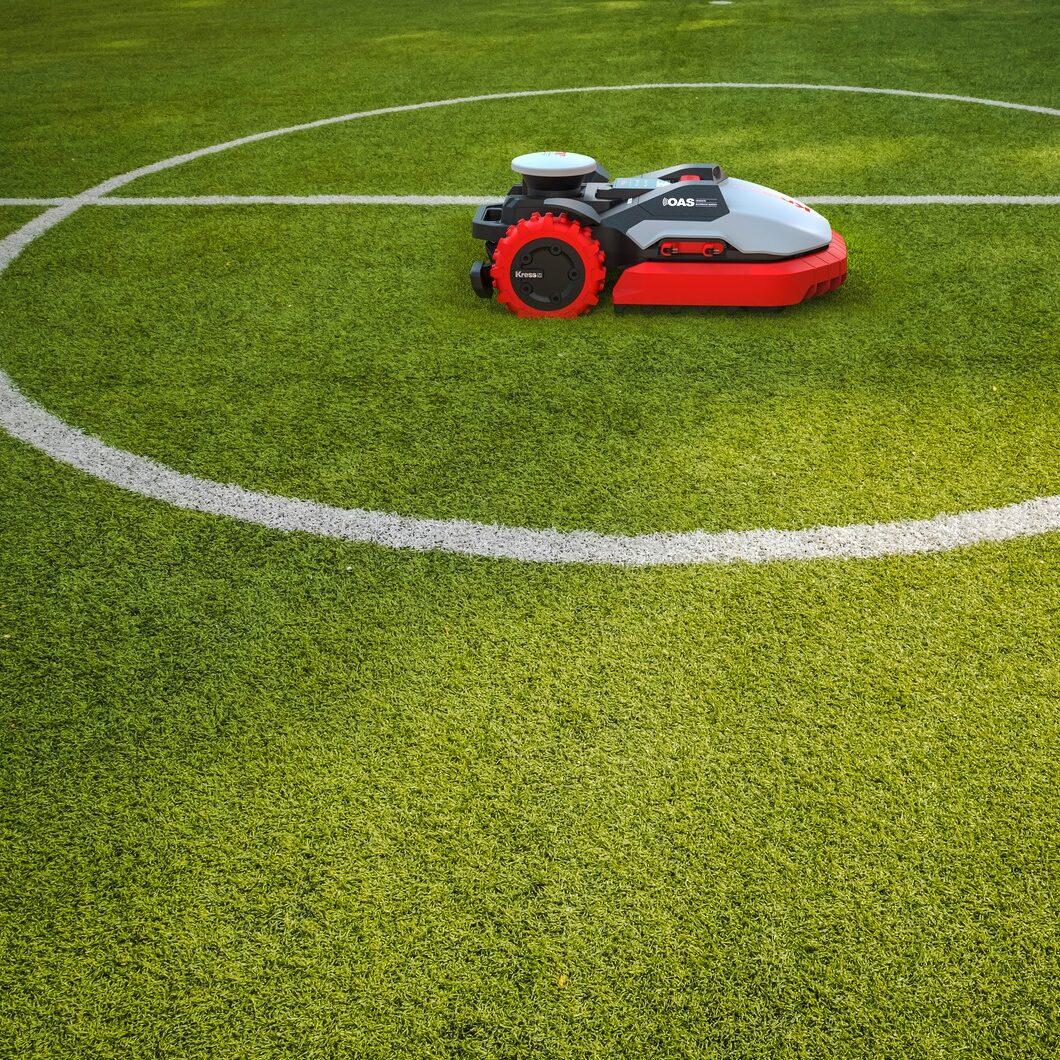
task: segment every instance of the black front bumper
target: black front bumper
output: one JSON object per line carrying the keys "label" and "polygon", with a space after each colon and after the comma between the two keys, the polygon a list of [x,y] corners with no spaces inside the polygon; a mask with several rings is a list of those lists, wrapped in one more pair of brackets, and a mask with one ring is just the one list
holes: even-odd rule
{"label": "black front bumper", "polygon": [[480,206],[477,210],[472,221],[472,233],[475,238],[490,243],[495,243],[506,234],[509,224],[501,220],[502,208],[502,203],[493,203]]}

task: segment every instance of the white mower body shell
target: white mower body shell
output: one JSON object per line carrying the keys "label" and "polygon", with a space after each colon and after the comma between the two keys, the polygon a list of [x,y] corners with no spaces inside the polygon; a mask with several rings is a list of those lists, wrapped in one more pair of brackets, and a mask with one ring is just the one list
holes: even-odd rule
{"label": "white mower body shell", "polygon": [[[646,249],[662,239],[720,239],[743,254],[789,257],[811,252],[828,245],[832,237],[832,228],[826,219],[807,205],[765,186],[737,178],[727,177],[716,185],[729,211],[722,216],[708,221],[654,219],[641,221],[628,229],[627,234],[637,245]],[[680,185],[668,184],[672,195],[698,199],[709,194],[713,185],[686,184],[687,192]]]}

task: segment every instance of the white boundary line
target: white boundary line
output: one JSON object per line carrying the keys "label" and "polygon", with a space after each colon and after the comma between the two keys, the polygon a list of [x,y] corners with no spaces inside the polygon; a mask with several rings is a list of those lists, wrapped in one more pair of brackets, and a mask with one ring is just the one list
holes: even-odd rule
{"label": "white boundary line", "polygon": [[233,518],[273,529],[418,550],[438,550],[525,561],[639,566],[872,557],[933,552],[989,541],[998,542],[1060,528],[1060,496],[1041,498],[1005,507],[918,520],[807,529],[608,535],[585,531],[536,530],[455,520],[422,519],[359,509],[346,509],[304,500],[267,494],[182,474],[156,462],[113,447],[74,428],[20,394],[0,370],[0,423],[9,433],[63,463],[129,491],[185,509]]}
{"label": "white boundary line", "polygon": [[[79,205],[132,207],[285,205],[306,206],[351,205],[468,206],[476,206],[496,201],[499,196],[445,195],[322,194],[312,195],[219,195],[134,197],[128,196],[108,196],[90,199],[65,198],[45,199],[21,198],[0,198],[0,206],[55,206],[77,201]],[[887,206],[944,205],[1060,205],[1060,195],[953,195],[937,194],[915,195],[837,195],[805,196],[796,194],[792,196],[805,203],[817,205],[880,205]]]}
{"label": "white boundary line", "polygon": [[[1008,506],[917,520],[806,529],[607,535],[586,531],[537,530],[450,520],[421,519],[359,509],[345,509],[293,498],[281,497],[185,475],[156,462],[110,446],[59,419],[23,395],[6,374],[0,371],[0,423],[10,434],[60,461],[129,491],[186,509],[230,517],[272,528],[395,547],[541,562],[584,563],[636,566],[872,557],[940,551],[990,541],[998,542],[1060,529],[1060,496],[1041,497]],[[74,197],[45,201],[51,208],[0,241],[0,272],[15,259],[24,247],[77,210],[140,178],[211,154],[282,135],[373,116],[493,100],[597,92],[690,88],[785,89],[863,93],[960,102],[1060,116],[1058,109],[960,95],[865,87],[775,83],[695,82],[533,90],[464,97],[362,111],[255,134],[172,157],[109,179]]]}
{"label": "white boundary line", "polygon": [[95,200],[94,205],[141,206],[209,206],[284,205],[307,206],[352,205],[474,206],[497,201],[500,196],[440,195],[400,195],[378,194],[349,195],[344,194],[300,195],[219,195],[164,197],[125,197],[109,196]]}
{"label": "white boundary line", "polygon": [[1060,195],[928,195],[847,196],[843,195],[808,196],[800,200],[805,203],[820,205],[871,205],[894,206],[943,205],[1038,205],[1047,206],[1060,205]]}

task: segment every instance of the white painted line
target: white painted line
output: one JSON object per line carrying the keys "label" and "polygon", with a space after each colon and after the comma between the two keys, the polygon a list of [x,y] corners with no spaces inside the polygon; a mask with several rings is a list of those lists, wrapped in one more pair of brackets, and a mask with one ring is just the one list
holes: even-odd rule
{"label": "white painted line", "polygon": [[1060,195],[932,195],[852,196],[834,195],[801,197],[801,201],[808,204],[827,205],[874,205],[897,206],[939,205],[1060,205]]}
{"label": "white painted line", "polygon": [[0,423],[8,433],[63,463],[132,492],[184,509],[233,518],[273,529],[416,550],[441,550],[483,557],[538,562],[646,566],[840,558],[862,558],[932,552],[991,541],[999,542],[1060,528],[1060,496],[1040,498],[1004,507],[917,520],[806,529],[609,535],[586,531],[536,530],[463,521],[413,518],[383,512],[340,508],[309,501],[263,493],[183,474],[156,462],[110,446],[72,426],[25,398],[0,370]]}
{"label": "white painted line", "polygon": [[356,195],[323,194],[302,196],[290,195],[224,195],[157,197],[130,197],[108,196],[91,200],[89,205],[126,206],[204,206],[283,205],[310,206],[347,205],[474,206],[497,201],[503,196],[434,195]]}
{"label": "white painted line", "polygon": [[[324,194],[320,195],[233,195],[125,197],[121,196],[108,196],[86,200],[83,205],[134,207],[284,205],[307,206],[353,205],[456,206],[475,206],[498,201],[501,196],[443,195],[359,195]],[[928,195],[859,196],[855,195],[793,196],[804,203],[822,205],[866,205],[909,206],[935,204],[958,205],[1060,205],[1060,195]]]}
{"label": "white painted line", "polygon": [[81,203],[75,198],[66,201],[61,205],[49,209],[0,240],[0,273],[11,263],[28,244],[53,227],[80,208]]}
{"label": "white painted line", "polygon": [[[540,562],[589,563],[636,566],[872,557],[932,552],[1060,530],[1060,496],[1040,497],[1003,507],[936,516],[928,519],[795,530],[760,529],[741,531],[617,535],[497,526],[458,520],[422,519],[360,509],[344,509],[305,500],[274,496],[183,474],[153,461],[110,446],[68,424],[30,400],[0,370],[0,423],[10,434],[58,460],[118,487],[186,509],[231,517],[267,527],[395,547]],[[713,83],[667,83],[522,91],[427,102],[363,111],[251,135],[169,158],[109,179],[56,205],[0,241],[0,272],[25,246],[77,210],[139,178],[235,147],[286,134],[368,117],[492,100],[596,92],[694,88],[779,89],[852,92],[953,101],[1060,116],[1053,108],[949,94],[846,86],[717,82]]]}
{"label": "white painted line", "polygon": [[[108,196],[88,198],[80,197],[48,199],[0,199],[0,206],[54,206],[75,202],[82,206],[143,207],[187,207],[277,205],[309,206],[356,205],[420,206],[476,206],[497,201],[501,196],[418,194],[400,195],[350,194],[280,195],[210,195],[188,196]],[[884,206],[951,205],[1060,205],[1060,195],[963,195],[941,194],[907,195],[840,195],[804,196],[796,194],[791,196],[807,204],[824,205],[880,205]]]}

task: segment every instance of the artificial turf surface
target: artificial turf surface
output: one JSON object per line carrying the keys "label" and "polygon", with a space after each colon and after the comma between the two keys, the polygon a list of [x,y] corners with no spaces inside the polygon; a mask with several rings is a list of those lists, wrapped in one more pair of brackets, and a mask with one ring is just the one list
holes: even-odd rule
{"label": "artificial turf surface", "polygon": [[895,244],[893,207],[833,208],[829,215],[857,249],[858,271],[838,295],[785,314],[616,318],[607,306],[580,321],[529,324],[475,298],[465,276],[474,254],[465,208],[424,209],[403,219],[401,255],[373,255],[393,238],[394,207],[95,209],[67,222],[4,276],[0,344],[10,350],[6,370],[47,407],[115,444],[199,475],[285,495],[432,517],[616,532],[797,526],[902,518],[1008,503],[1060,490],[1060,353],[1055,342],[1055,263],[1060,257],[1060,228],[1024,238],[1041,208],[935,207],[903,210],[901,245]]}
{"label": "artificial turf surface", "polygon": [[[0,1054],[21,1057],[1053,1057],[1060,1049],[1060,539],[1055,535],[919,558],[639,570],[529,565],[350,545],[181,512],[116,490],[0,435]],[[821,207],[851,245],[851,281],[836,295],[780,316],[615,317],[607,306],[576,322],[518,322],[470,294],[468,208],[85,208],[32,246],[0,279],[0,364],[34,400],[112,443],[200,475],[289,495],[426,516],[626,532],[778,526],[916,517],[1060,493],[1056,207]],[[242,134],[368,107],[497,91],[661,80],[806,81],[943,91],[1058,106],[1055,8],[1043,3],[636,4],[96,3],[9,4],[3,29],[0,197],[66,195],[143,163]],[[1059,118],[952,103],[792,92],[684,90],[495,102],[375,118],[242,148],[131,184],[128,195],[372,192],[484,194],[503,189],[512,153],[553,143],[589,151],[623,174],[708,154],[735,173],[800,194],[1057,194]],[[0,230],[11,231],[34,212],[3,207]]]}

